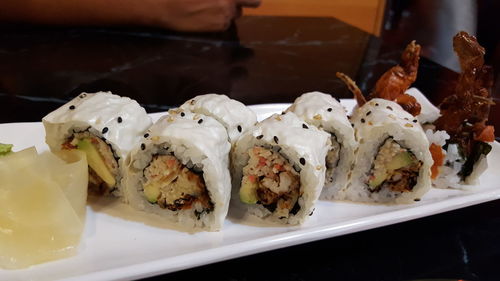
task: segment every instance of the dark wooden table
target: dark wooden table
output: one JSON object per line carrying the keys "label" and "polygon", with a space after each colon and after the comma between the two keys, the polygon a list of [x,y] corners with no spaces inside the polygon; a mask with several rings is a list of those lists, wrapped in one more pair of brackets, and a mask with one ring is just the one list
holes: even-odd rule
{"label": "dark wooden table", "polygon": [[[129,29],[28,27],[0,26],[0,122],[40,121],[42,117],[82,91],[110,90],[117,94],[134,98],[150,112],[158,112],[179,104],[193,96],[211,92],[226,94],[247,104],[290,102],[303,92],[315,90],[326,92],[340,98],[351,98],[341,82],[335,78],[335,71],[345,72],[357,80],[363,91],[368,92],[381,74],[396,63],[402,50],[411,37],[394,40],[394,33],[377,38],[335,19],[315,18],[244,17],[230,31],[220,34],[181,34],[157,30]],[[178,280],[210,277],[219,280],[368,280],[408,280],[424,278],[458,278],[472,280],[496,280],[500,274],[500,201],[492,202],[394,225],[190,269],[154,278]],[[415,85],[433,101],[438,102],[453,90],[456,73],[424,57],[421,61],[418,79]],[[491,115],[492,122],[500,132],[499,110],[496,106]],[[493,97],[499,98],[498,90]]]}

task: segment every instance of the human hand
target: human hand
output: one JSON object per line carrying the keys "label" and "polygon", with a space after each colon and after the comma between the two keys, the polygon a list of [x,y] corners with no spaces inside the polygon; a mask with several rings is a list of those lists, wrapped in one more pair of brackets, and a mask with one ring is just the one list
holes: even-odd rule
{"label": "human hand", "polygon": [[158,27],[181,31],[201,32],[206,31],[222,31],[228,28],[233,20],[241,15],[242,8],[249,7],[256,7],[260,5],[260,0],[108,0],[104,1],[100,0],[1,0],[0,22],[25,22],[37,24],[76,25],[109,26],[117,26],[121,25],[130,26],[137,25]]}
{"label": "human hand", "polygon": [[198,32],[201,31],[222,31],[227,29],[233,20],[242,15],[242,8],[249,7],[254,8],[260,6],[260,0],[155,0],[157,9],[153,12],[156,14],[159,26],[173,30]]}

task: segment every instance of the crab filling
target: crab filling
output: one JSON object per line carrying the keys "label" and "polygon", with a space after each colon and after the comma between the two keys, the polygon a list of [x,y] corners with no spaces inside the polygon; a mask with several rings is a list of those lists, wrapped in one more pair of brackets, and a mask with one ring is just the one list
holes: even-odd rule
{"label": "crab filling", "polygon": [[192,209],[199,214],[204,212],[207,213],[213,210],[214,206],[210,199],[202,173],[195,172],[184,165],[173,155],[154,155],[149,165],[144,170],[144,176],[146,181],[143,187],[145,196],[150,203],[157,204],[160,208],[167,209],[174,211]]}
{"label": "crab filling", "polygon": [[290,214],[294,215],[301,209],[298,200],[301,195],[300,186],[300,177],[291,164],[277,151],[257,146],[248,150],[249,158],[248,164],[243,169],[243,176],[239,193],[241,201],[248,204],[261,204],[271,212],[274,212],[279,218],[287,218]]}
{"label": "crab filling", "polygon": [[422,166],[422,162],[417,159],[414,154],[407,149],[403,147],[391,138],[387,138],[381,147],[380,147],[370,171],[367,183],[370,191],[377,192],[383,189],[388,189],[395,192],[407,192],[411,191],[417,182],[420,168]]}
{"label": "crab filling", "polygon": [[331,140],[332,144],[331,148],[328,152],[326,158],[326,168],[327,168],[325,176],[326,182],[330,184],[333,183],[335,170],[338,165],[341,146],[336,137],[333,133],[331,136]]}
{"label": "crab filling", "polygon": [[62,145],[62,149],[69,150],[76,149],[80,150],[86,154],[89,167],[89,182],[88,187],[90,192],[96,194],[106,194],[112,192],[116,187],[116,180],[118,176],[118,163],[116,158],[110,145],[100,138],[87,131],[75,133],[66,140]]}

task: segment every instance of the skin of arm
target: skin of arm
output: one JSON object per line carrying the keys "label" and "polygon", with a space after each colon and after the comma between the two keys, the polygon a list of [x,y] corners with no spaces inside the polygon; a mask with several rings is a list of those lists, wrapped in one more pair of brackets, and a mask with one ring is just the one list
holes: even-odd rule
{"label": "skin of arm", "polygon": [[241,15],[241,8],[248,7],[258,7],[261,0],[2,0],[0,12],[0,21],[13,23],[20,22],[35,24],[64,25],[109,26],[144,26],[157,27],[181,31],[221,31],[229,27],[232,20]]}

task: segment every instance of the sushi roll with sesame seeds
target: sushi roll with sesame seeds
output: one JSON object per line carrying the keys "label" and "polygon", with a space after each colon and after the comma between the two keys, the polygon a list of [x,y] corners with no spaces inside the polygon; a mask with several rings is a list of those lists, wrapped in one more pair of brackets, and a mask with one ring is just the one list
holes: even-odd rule
{"label": "sushi roll with sesame seeds", "polygon": [[161,216],[167,222],[195,231],[203,230],[214,231],[220,230],[228,211],[231,188],[229,169],[229,153],[231,146],[229,142],[225,128],[213,118],[203,115],[177,109],[168,111],[168,115],[161,118],[149,129],[147,138],[143,140],[132,153],[129,159],[126,189],[126,198],[130,205],[136,209]]}
{"label": "sushi roll with sesame seeds", "polygon": [[151,126],[152,122],[144,109],[135,101],[126,97],[121,97],[108,92],[100,92],[96,93],[83,93],[44,117],[42,121],[46,131],[46,142],[52,152],[77,149],[86,153],[89,170],[89,194],[104,195],[112,194],[118,196],[122,196],[122,180],[124,172],[124,162],[132,149],[143,137],[146,130]]}
{"label": "sushi roll with sesame seeds", "polygon": [[359,202],[368,202],[392,204],[409,203],[419,200],[431,187],[430,170],[433,162],[429,149],[429,144],[425,134],[418,120],[396,103],[384,99],[374,98],[355,110],[351,119],[354,125],[356,140],[360,143],[357,151],[355,164],[351,177],[351,182],[346,193],[346,199]]}
{"label": "sushi roll with sesame seeds", "polygon": [[292,105],[286,110],[293,112],[306,123],[302,125],[305,129],[309,126],[315,126],[325,131],[330,135],[331,145],[328,151],[325,162],[326,162],[325,184],[322,192],[321,197],[325,199],[342,199],[349,180],[351,169],[354,162],[354,152],[357,146],[354,136],[354,131],[348,119],[345,108],[335,99],[331,95],[318,92],[310,92],[302,95],[296,99]]}
{"label": "sushi roll with sesame seeds", "polygon": [[236,100],[230,98],[225,95],[215,94],[206,94],[197,96],[185,102],[180,108],[192,112],[209,116],[217,120],[226,128],[230,142],[233,144],[243,133],[254,125],[257,121],[256,114],[242,103]]}
{"label": "sushi roll with sesame seeds", "polygon": [[232,155],[233,173],[233,189],[232,200],[234,204],[248,214],[273,223],[286,224],[301,224],[313,211],[314,205],[319,196],[324,183],[326,170],[325,161],[328,149],[331,145],[329,134],[312,126],[306,128],[303,121],[298,118],[294,113],[289,112],[281,115],[273,115],[259,123],[250,130],[243,134],[236,144]]}

